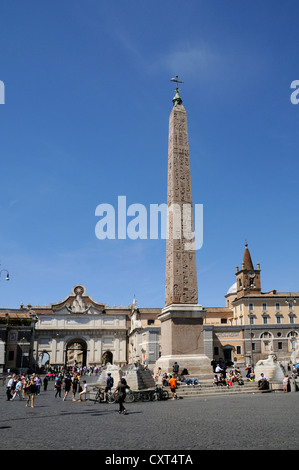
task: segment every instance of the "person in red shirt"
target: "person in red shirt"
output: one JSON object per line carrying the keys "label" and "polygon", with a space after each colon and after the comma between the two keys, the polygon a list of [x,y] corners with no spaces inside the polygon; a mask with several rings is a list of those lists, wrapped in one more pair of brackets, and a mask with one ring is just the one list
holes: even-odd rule
{"label": "person in red shirt", "polygon": [[174,374],[173,376],[172,374],[172,378],[169,379],[169,383],[171,390],[172,395],[172,399],[173,399],[177,398],[176,391],[177,385],[177,381]]}

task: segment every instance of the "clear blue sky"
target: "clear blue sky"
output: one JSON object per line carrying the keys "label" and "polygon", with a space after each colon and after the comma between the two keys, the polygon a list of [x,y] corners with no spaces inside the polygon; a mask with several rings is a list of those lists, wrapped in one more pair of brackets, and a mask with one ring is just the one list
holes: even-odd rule
{"label": "clear blue sky", "polygon": [[225,293],[235,280],[235,265],[241,265],[246,238],[255,265],[260,261],[262,272],[262,290],[299,291],[298,208],[298,173],[299,107],[290,103],[291,81],[299,79],[298,60],[298,21],[299,5],[297,1],[190,0],[186,1],[95,0],[7,1],[0,2],[0,79],[5,85],[5,104],[0,106],[1,197],[0,212],[0,266],[9,270],[12,279],[6,283],[4,272],[0,279],[0,306],[13,308],[23,304],[46,304],[64,299],[75,284],[82,283],[95,300],[112,305],[129,305],[135,294],[139,307],[163,307],[165,279],[165,240],[98,240],[95,235],[95,208],[102,203],[116,204],[118,195],[125,195],[128,203],[153,204],[166,202],[167,179],[168,123],[175,86],[168,80],[177,74],[182,79],[181,94],[188,117],[193,202],[204,206],[204,245],[197,253],[199,303],[205,306],[223,306]]}

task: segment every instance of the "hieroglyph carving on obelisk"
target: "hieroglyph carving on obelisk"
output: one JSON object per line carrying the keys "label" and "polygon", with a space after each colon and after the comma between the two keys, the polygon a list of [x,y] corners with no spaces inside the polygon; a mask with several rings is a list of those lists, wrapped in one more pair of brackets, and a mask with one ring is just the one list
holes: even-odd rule
{"label": "hieroglyph carving on obelisk", "polygon": [[177,82],[176,94],[173,100],[173,108],[170,115],[169,124],[168,167],[168,187],[167,200],[168,212],[167,216],[168,230],[168,235],[166,243],[166,277],[165,306],[173,304],[197,304],[198,300],[196,260],[196,256],[195,249],[190,249],[190,232],[194,234],[194,222],[192,198],[187,120],[187,115],[179,94],[178,83],[178,78],[172,80]]}

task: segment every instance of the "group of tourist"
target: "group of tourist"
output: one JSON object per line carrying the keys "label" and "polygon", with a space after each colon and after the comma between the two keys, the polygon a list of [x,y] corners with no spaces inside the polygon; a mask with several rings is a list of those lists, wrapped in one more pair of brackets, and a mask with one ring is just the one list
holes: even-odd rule
{"label": "group of tourist", "polygon": [[[34,405],[34,400],[35,396],[40,395],[42,385],[45,392],[48,387],[49,378],[46,376],[42,379],[39,374],[34,374],[30,375],[28,374],[20,375],[15,374],[11,375],[8,375],[7,380],[6,389],[7,401],[12,401],[17,397],[21,400],[26,400],[26,408],[30,404],[33,409]],[[84,379],[81,386],[81,377],[78,372],[72,373],[67,372],[65,373],[62,372],[54,376],[54,381],[55,398],[61,397],[61,392],[63,392],[63,400],[65,401],[70,392],[72,396],[72,401],[77,401],[81,402],[83,395],[86,395],[88,391],[88,385]],[[75,398],[78,392],[78,400]]]}
{"label": "group of tourist", "polygon": [[80,375],[80,376],[84,376],[88,375],[89,376],[93,375],[98,376],[101,371],[103,367],[104,366],[85,366],[75,365],[62,370],[61,368],[56,368],[48,367],[46,371],[46,375],[55,377],[56,376],[62,373],[66,372],[74,374],[76,373]]}
{"label": "group of tourist", "polygon": [[198,378],[194,377],[189,377],[188,369],[184,368],[180,373],[179,370],[179,366],[176,361],[173,366],[173,372],[172,374],[165,372],[163,374],[160,366],[157,371],[154,375],[154,379],[155,383],[161,382],[163,386],[170,386],[170,381],[173,377],[173,375],[176,379],[176,380],[189,386],[192,386],[199,385],[199,381]]}
{"label": "group of tourist", "polygon": [[12,401],[17,397],[21,400],[26,399],[26,408],[30,403],[32,408],[34,405],[34,399],[35,395],[39,395],[42,382],[41,377],[37,374],[33,374],[32,376],[26,375],[20,375],[15,374],[11,375],[8,375],[7,380],[6,393],[7,397],[7,401]]}

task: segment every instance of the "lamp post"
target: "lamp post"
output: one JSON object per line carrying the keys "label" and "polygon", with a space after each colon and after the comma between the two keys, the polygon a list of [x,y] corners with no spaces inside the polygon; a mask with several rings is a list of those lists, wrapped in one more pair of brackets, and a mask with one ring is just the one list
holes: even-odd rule
{"label": "lamp post", "polygon": [[23,361],[23,357],[24,353],[23,354],[23,349],[26,339],[27,338],[23,337],[20,342],[21,344],[21,363],[20,374],[22,374]]}
{"label": "lamp post", "polygon": [[6,276],[5,280],[8,281],[9,281],[9,272],[5,269],[1,269],[0,272],[0,278],[2,273],[2,272],[6,272]]}
{"label": "lamp post", "polygon": [[290,292],[289,298],[288,296],[285,300],[285,303],[288,305],[289,309],[289,313],[294,311],[293,308],[294,308],[294,304],[296,304],[296,298],[293,297],[291,293]]}

